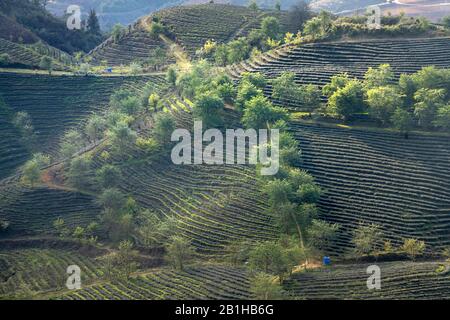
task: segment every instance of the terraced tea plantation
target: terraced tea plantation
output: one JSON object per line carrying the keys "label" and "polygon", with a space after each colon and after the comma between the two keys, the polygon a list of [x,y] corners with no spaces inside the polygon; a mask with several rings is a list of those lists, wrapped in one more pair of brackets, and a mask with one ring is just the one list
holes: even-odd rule
{"label": "terraced tea plantation", "polygon": [[207,40],[213,40],[219,43],[223,43],[248,34],[250,30],[258,28],[263,18],[269,15],[279,17],[281,26],[287,31],[290,31],[288,20],[285,13],[281,12],[263,11],[255,11],[249,8],[229,5],[215,4],[203,4],[205,5],[185,6],[176,7],[163,10],[155,14],[169,30],[172,33],[176,36],[176,39],[190,55],[194,55],[196,50],[201,48]]}
{"label": "terraced tea plantation", "polygon": [[383,299],[390,300],[417,299],[421,300],[430,299],[448,299],[450,287],[450,266],[448,262],[379,262],[375,265],[380,267],[382,277],[380,290],[368,290],[367,285],[368,274],[366,269],[370,264],[363,263],[359,264],[335,265],[329,268],[323,268],[297,274],[284,283],[284,289],[290,292],[292,296],[301,299],[347,299],[358,300]]}
{"label": "terraced tea plantation", "polygon": [[150,273],[134,277],[125,281],[121,280],[98,284],[55,297],[58,299],[69,300],[141,300],[145,299],[156,300],[176,300],[185,299],[189,300],[234,299],[248,299],[252,297],[249,291],[249,281],[245,270],[232,268],[225,266],[207,266],[203,267],[192,267],[182,272],[164,270]]}
{"label": "terraced tea plantation", "polygon": [[350,247],[351,231],[361,223],[375,223],[383,227],[384,238],[379,240],[390,240],[397,245],[405,238],[417,238],[425,240],[429,249],[438,250],[450,245],[450,175],[450,142],[448,137],[414,135],[406,141],[400,134],[392,134],[334,128],[293,123],[292,129],[301,146],[303,162],[302,167],[310,172],[325,190],[325,194],[319,201],[322,218],[342,224],[342,228],[336,245],[331,252],[342,252]]}
{"label": "terraced tea plantation", "polygon": [[[161,39],[151,36],[150,32],[144,28],[138,23],[136,26],[128,31],[116,42],[111,38],[104,42],[89,53],[89,55],[93,58],[95,63],[102,63],[106,62],[107,65],[112,66],[128,65],[133,62],[142,62],[147,60],[151,57],[153,52],[158,48],[168,49],[167,45]],[[168,59],[167,64],[174,63],[174,58]]]}
{"label": "terraced tea plantation", "polygon": [[100,111],[104,109],[112,92],[122,87],[142,87],[147,81],[152,80],[156,83],[163,81],[163,76],[147,76],[131,77],[113,76],[109,77],[59,76],[4,73],[0,75],[0,94],[13,114],[23,110],[30,115],[42,151],[50,152],[55,151],[56,143],[63,132],[71,127],[76,126],[91,113]]}
{"label": "terraced tea plantation", "polygon": [[22,248],[11,250],[0,250],[0,299],[15,296],[20,296],[26,299],[39,292],[60,290],[65,288],[67,277],[66,268],[71,265],[77,265],[83,270],[82,275],[82,282],[87,284],[103,275],[102,266],[94,257],[85,256],[74,250],[47,249],[37,248]]}
{"label": "terraced tea plantation", "polygon": [[[234,78],[238,78],[241,73],[246,71],[253,72],[257,71],[263,73],[270,78],[274,78],[286,70],[296,73],[296,82],[300,84],[315,84],[322,86],[330,81],[333,75],[346,72],[350,75],[361,79],[369,67],[375,67],[385,63],[390,64],[397,77],[402,73],[413,73],[425,66],[433,65],[437,67],[446,68],[450,67],[450,57],[448,53],[450,49],[450,38],[437,38],[380,40],[371,40],[344,42],[307,44],[301,45],[289,51],[283,50],[278,50],[264,54],[256,61],[245,61],[232,67],[228,71]],[[291,101],[276,101],[281,105],[295,108]],[[270,96],[272,91],[270,85],[266,88],[265,93]]]}

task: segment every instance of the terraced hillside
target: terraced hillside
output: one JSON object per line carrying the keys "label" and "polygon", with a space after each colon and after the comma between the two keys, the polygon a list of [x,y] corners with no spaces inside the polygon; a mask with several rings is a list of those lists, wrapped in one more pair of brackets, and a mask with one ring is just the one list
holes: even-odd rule
{"label": "terraced hillside", "polygon": [[287,21],[287,15],[285,12],[263,11],[255,11],[246,7],[230,5],[216,4],[201,4],[203,5],[179,6],[163,10],[155,14],[159,17],[163,23],[176,38],[189,54],[193,55],[197,49],[201,48],[207,40],[213,40],[219,43],[223,43],[234,39],[240,36],[245,36],[250,30],[259,28],[261,20],[265,17],[269,15],[278,17],[283,29],[289,30],[289,24]]}
{"label": "terraced hillside", "polygon": [[95,203],[94,197],[76,192],[61,190],[51,189],[44,187],[27,188],[16,183],[11,182],[0,186],[0,219],[9,221],[10,225],[8,231],[8,235],[42,235],[54,233],[53,222],[58,218],[62,218],[71,229],[80,226],[86,227],[91,222],[96,221],[100,210]]}
{"label": "terraced hillside", "polygon": [[79,124],[81,120],[93,112],[103,110],[112,92],[121,87],[141,87],[146,82],[154,79],[155,83],[163,82],[163,76],[120,77],[122,76],[100,77],[66,76],[53,76],[24,74],[2,73],[0,77],[0,94],[13,112],[26,111],[31,117],[38,139],[39,145],[43,151],[50,152],[54,151],[60,134],[71,127]]}
{"label": "terraced hillside", "polygon": [[284,288],[297,298],[304,299],[354,299],[359,300],[378,299],[413,299],[417,300],[432,299],[448,299],[450,292],[450,265],[446,262],[375,262],[381,269],[381,290],[367,290],[367,280],[370,275],[365,272],[370,264],[364,264],[336,265],[329,268],[317,269],[302,273],[295,274],[292,278],[284,283]]}
{"label": "terraced hillside", "polygon": [[25,162],[28,156],[28,151],[22,144],[20,137],[20,133],[11,122],[12,113],[8,106],[0,99],[0,135],[2,138],[2,143],[0,147],[0,179],[4,178],[12,173],[16,167]]}
{"label": "terraced hillside", "polygon": [[73,265],[78,265],[82,271],[81,276],[81,282],[87,284],[103,275],[102,264],[92,257],[82,254],[77,250],[46,249],[38,248],[19,248],[17,249],[0,251],[0,299],[14,296],[27,299],[37,292],[53,291],[65,288],[66,281],[68,276],[66,272],[68,266]]}
{"label": "terraced hillside", "polygon": [[[231,241],[246,238],[253,240],[265,240],[275,237],[275,230],[271,221],[271,217],[266,213],[267,206],[256,185],[254,169],[246,166],[233,166],[176,165],[172,164],[170,159],[163,158],[157,161],[149,161],[136,152],[135,157],[139,161],[134,161],[129,165],[120,160],[115,163],[119,166],[124,175],[119,184],[124,193],[131,194],[143,208],[151,209],[163,216],[173,216],[177,218],[179,231],[191,240],[193,244],[204,254],[217,254],[223,252],[223,246]],[[163,112],[169,112],[177,119],[179,127],[192,128],[192,116],[190,112],[191,104],[174,96],[169,96],[164,100]],[[100,167],[105,162],[99,157],[95,157],[96,167]]]}
{"label": "terraced hillside", "polygon": [[53,47],[43,44],[31,44],[25,45],[16,43],[0,38],[0,54],[6,53],[10,57],[12,65],[20,65],[31,68],[39,68],[40,61],[43,56],[49,56],[53,58],[54,70],[67,70],[67,65],[73,62],[73,58],[67,54]]}
{"label": "terraced hillside", "polygon": [[437,250],[450,245],[450,142],[448,137],[413,135],[408,141],[399,135],[393,134],[325,127],[293,123],[292,129],[301,146],[303,161],[302,167],[310,172],[325,190],[325,194],[319,201],[322,219],[340,223],[342,227],[336,245],[330,253],[342,252],[349,247],[353,229],[358,226],[359,222],[380,224],[385,235],[380,241],[390,239],[394,245],[399,245],[403,238],[418,238],[425,241],[429,249]]}
{"label": "terraced hillside", "polygon": [[99,284],[84,288],[81,290],[73,291],[54,298],[68,300],[132,300],[136,299],[141,300],[145,299],[154,300],[177,300],[181,299],[185,300],[222,299],[249,299],[251,296],[249,292],[249,281],[245,270],[221,266],[205,266],[203,267],[194,267],[181,271],[162,270],[134,277],[126,281],[120,280]]}
{"label": "terraced hillside", "polygon": [[[107,65],[113,66],[128,65],[131,63],[136,61],[141,62],[145,61],[152,56],[152,52],[157,48],[168,49],[167,44],[159,38],[154,38],[146,28],[139,23],[137,23],[129,28],[125,34],[116,41],[110,38],[94,49],[89,54],[97,63],[106,62]],[[169,59],[168,64],[173,63],[174,59]]]}
{"label": "terraced hillside", "polygon": [[[390,64],[397,77],[402,73],[413,73],[425,66],[433,65],[437,67],[448,68],[450,64],[450,57],[448,53],[450,49],[450,38],[444,37],[443,38],[413,39],[396,39],[370,40],[345,42],[318,43],[301,45],[291,50],[279,50],[273,53],[266,54],[256,61],[246,61],[232,67],[228,70],[235,79],[244,71],[257,71],[262,72],[270,78],[274,78],[284,71],[296,72],[296,82],[300,84],[311,83],[322,86],[328,82],[333,75],[344,72],[356,77],[361,78],[370,66],[374,67],[384,63]],[[298,107],[287,101],[277,101],[283,105],[289,107]],[[271,89],[270,84],[266,89],[266,94],[271,95]]]}

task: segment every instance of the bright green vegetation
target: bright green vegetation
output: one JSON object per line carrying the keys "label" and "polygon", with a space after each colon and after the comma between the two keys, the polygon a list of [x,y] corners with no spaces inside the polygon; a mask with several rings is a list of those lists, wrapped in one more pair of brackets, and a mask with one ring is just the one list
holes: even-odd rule
{"label": "bright green vegetation", "polygon": [[353,231],[359,222],[379,224],[382,228],[383,236],[379,241],[380,246],[387,239],[397,246],[403,243],[403,238],[419,238],[425,240],[429,249],[439,250],[450,244],[448,219],[449,209],[449,164],[447,160],[450,149],[448,138],[415,134],[407,140],[396,134],[308,125],[297,122],[292,124],[292,131],[301,145],[303,162],[301,168],[308,170],[315,178],[317,182],[325,191],[319,202],[320,217],[331,222],[336,222],[342,225],[338,233],[338,238],[333,246],[338,253],[349,247]]}
{"label": "bright green vegetation", "polygon": [[366,270],[370,263],[335,265],[329,268],[323,268],[296,274],[284,284],[284,289],[293,296],[302,299],[354,299],[358,300],[377,299],[395,300],[400,299],[447,299],[449,294],[449,285],[450,279],[448,262],[376,262],[382,271],[382,282],[380,290],[368,290],[366,284],[368,276]]}
{"label": "bright green vegetation", "polygon": [[228,266],[212,265],[211,266],[195,267],[191,267],[183,271],[173,271],[167,270],[157,271],[133,277],[125,281],[119,280],[87,287],[75,292],[64,294],[54,298],[66,300],[131,300],[136,299],[140,300],[144,299],[157,300],[171,300],[186,299],[190,300],[203,299],[248,299],[252,296],[249,292],[249,283],[248,276],[245,270],[240,268],[229,268]]}

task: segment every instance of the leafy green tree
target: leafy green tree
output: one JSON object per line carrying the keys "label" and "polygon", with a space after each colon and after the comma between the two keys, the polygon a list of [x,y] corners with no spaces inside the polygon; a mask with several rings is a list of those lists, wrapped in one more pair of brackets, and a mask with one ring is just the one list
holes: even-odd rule
{"label": "leafy green tree", "polygon": [[86,124],[84,129],[85,133],[93,143],[95,143],[99,140],[103,138],[103,134],[106,129],[106,123],[105,119],[97,115],[92,115],[88,120]]}
{"label": "leafy green tree", "polygon": [[236,96],[236,91],[234,85],[230,83],[223,83],[225,84],[221,84],[216,87],[216,92],[218,95],[225,103],[232,104],[234,103]]}
{"label": "leafy green tree", "polygon": [[245,104],[253,98],[257,96],[263,96],[263,94],[262,90],[258,88],[254,85],[248,82],[244,82],[239,85],[237,96],[236,99],[236,106],[239,111],[244,111]]}
{"label": "leafy green tree", "polygon": [[81,226],[77,226],[74,230],[72,234],[73,238],[78,239],[76,240],[81,241],[85,238],[86,232],[86,230],[82,227]]}
{"label": "leafy green tree", "polygon": [[89,13],[89,16],[87,22],[87,28],[88,32],[92,34],[97,35],[101,34],[100,25],[98,19],[98,18],[94,9],[91,9]]}
{"label": "leafy green tree", "polygon": [[219,66],[226,66],[228,63],[229,49],[227,45],[223,44],[219,45],[218,45],[214,53],[214,57],[215,63]]}
{"label": "leafy green tree", "polygon": [[129,150],[135,144],[137,137],[136,132],[130,128],[128,124],[121,121],[118,123],[108,131],[108,136],[110,139],[110,143],[113,147],[113,151],[120,155],[125,155]]}
{"label": "leafy green tree", "polygon": [[41,69],[46,70],[47,70],[50,76],[53,70],[53,60],[48,56],[43,56],[40,61],[39,66]]}
{"label": "leafy green tree", "polygon": [[306,84],[308,85],[303,85],[299,87],[298,93],[299,99],[303,105],[305,110],[307,110],[310,114],[311,116],[311,113],[319,108],[321,104],[321,92],[318,87],[318,86],[311,84]]}
{"label": "leafy green tree", "polygon": [[414,98],[416,102],[414,105],[414,114],[418,119],[419,125],[426,128],[430,128],[436,116],[437,110],[445,104],[444,100],[445,94],[445,89],[430,89],[422,88],[415,93]]}
{"label": "leafy green tree", "polygon": [[395,128],[405,136],[405,138],[408,138],[408,135],[412,128],[414,124],[413,118],[409,112],[401,108],[397,108],[391,118],[391,121],[394,127]]}
{"label": "leafy green tree", "polygon": [[405,108],[408,111],[413,111],[414,97],[414,95],[417,90],[417,85],[414,79],[413,75],[407,74],[401,74],[399,79],[399,83],[398,85],[403,98],[404,103],[403,104]]}
{"label": "leafy green tree", "polygon": [[49,164],[50,164],[50,157],[40,154],[35,154],[32,159],[26,162],[23,168],[22,176],[21,181],[26,184],[30,185],[32,187],[41,180],[41,168]]}
{"label": "leafy green tree", "polygon": [[396,109],[401,106],[403,102],[402,97],[397,91],[396,87],[383,87],[375,87],[367,91],[367,100],[369,115],[373,118],[379,121],[384,125],[387,125],[390,121]]}
{"label": "leafy green tree", "polygon": [[27,112],[20,111],[22,112],[17,112],[14,116],[12,120],[12,124],[19,130],[21,135],[21,139],[26,146],[32,149],[35,144],[36,140],[36,136],[34,132],[34,127],[32,123],[32,119]]}
{"label": "leafy green tree", "polygon": [[450,30],[450,15],[446,16],[443,18],[442,19],[442,23],[447,30]]}
{"label": "leafy green tree", "polygon": [[267,85],[267,80],[263,74],[259,72],[244,72],[242,75],[241,84],[247,82],[253,85],[257,88],[263,90]]}
{"label": "leafy green tree", "polygon": [[85,156],[82,156],[71,159],[70,166],[67,176],[69,184],[75,188],[80,189],[87,189],[91,186],[92,180],[92,160]]}
{"label": "leafy green tree", "polygon": [[171,263],[174,268],[179,270],[183,270],[185,263],[192,259],[195,254],[195,251],[192,246],[190,241],[188,239],[181,236],[172,236],[169,242],[166,246],[166,259]]}
{"label": "leafy green tree", "polygon": [[343,74],[338,74],[331,77],[330,82],[323,86],[322,90],[322,94],[329,98],[330,97],[338,90],[343,88],[352,80],[347,73],[341,73]]}
{"label": "leafy green tree", "polygon": [[70,231],[67,227],[64,220],[62,218],[58,218],[53,222],[53,226],[60,238],[65,238],[70,236]]}
{"label": "leafy green tree", "polygon": [[113,188],[108,188],[101,193],[97,200],[97,203],[103,207],[104,209],[114,211],[112,212],[119,213],[124,207],[126,202],[125,195],[117,189]]}
{"label": "leafy green tree", "polygon": [[117,268],[119,270],[119,274],[126,279],[129,279],[132,273],[136,271],[139,265],[137,262],[138,256],[138,251],[134,250],[134,246],[132,242],[128,240],[124,240],[119,243],[118,250],[114,260],[114,264]]}
{"label": "leafy green tree", "polygon": [[157,93],[153,93],[149,96],[148,100],[148,104],[149,110],[153,111],[157,111],[160,101],[160,97]]}
{"label": "leafy green tree", "polygon": [[77,130],[73,129],[66,132],[63,137],[60,146],[60,152],[63,157],[67,159],[72,157],[75,153],[79,152],[84,146],[84,144],[82,136]]}
{"label": "leafy green tree", "polygon": [[249,5],[248,7],[253,10],[256,11],[260,10],[259,9],[259,8],[257,4],[256,0],[250,0]]}
{"label": "leafy green tree", "polygon": [[0,54],[0,67],[4,67],[10,65],[12,61],[9,55],[10,54],[5,53],[1,53],[3,54]]}
{"label": "leafy green tree", "polygon": [[118,43],[120,39],[124,33],[125,29],[124,26],[119,23],[113,26],[111,33],[112,38],[115,43]]}
{"label": "leafy green tree", "polygon": [[160,113],[155,117],[155,121],[153,131],[157,140],[160,144],[164,146],[169,144],[171,140],[171,136],[176,127],[176,125],[175,121],[171,115],[166,113]]}
{"label": "leafy green tree", "polygon": [[281,34],[280,29],[280,24],[278,19],[272,16],[268,16],[263,19],[261,23],[261,31],[265,38],[275,39],[279,39]]}
{"label": "leafy green tree", "polygon": [[322,193],[322,189],[318,186],[315,184],[304,184],[299,187],[299,188],[296,193],[300,200],[300,201],[308,203],[316,203],[319,199]]}
{"label": "leafy green tree", "polygon": [[329,98],[327,107],[329,113],[342,117],[344,120],[348,120],[350,116],[356,113],[364,111],[364,99],[363,86],[358,80],[352,80],[346,84],[345,87],[339,89]]}
{"label": "leafy green tree", "polygon": [[299,101],[298,92],[298,87],[295,82],[295,73],[291,72],[284,72],[272,81],[272,97],[276,99],[283,99]]}
{"label": "leafy green tree", "polygon": [[167,71],[166,78],[167,81],[173,86],[177,85],[176,84],[177,78],[177,70],[173,67],[169,67]]}
{"label": "leafy green tree", "polygon": [[6,220],[0,219],[0,234],[6,232],[8,229],[10,225],[10,222]]}
{"label": "leafy green tree", "polygon": [[242,264],[248,260],[249,254],[251,250],[252,245],[249,241],[243,240],[237,240],[228,244],[225,248],[226,256],[226,260],[230,262],[232,266],[238,266]]}
{"label": "leafy green tree", "polygon": [[244,114],[242,118],[242,121],[247,128],[262,129],[266,128],[272,124],[280,120],[288,121],[289,115],[286,109],[279,107],[275,107],[266,97],[262,96],[256,96],[249,101],[245,103],[245,107]]}
{"label": "leafy green tree", "polygon": [[282,246],[277,242],[269,241],[259,243],[251,250],[248,263],[250,268],[256,271],[273,274],[279,276],[280,282],[282,281],[283,277],[291,271],[291,264]]}
{"label": "leafy green tree", "polygon": [[227,45],[229,49],[228,54],[227,60],[228,64],[231,64],[239,62],[249,57],[250,51],[250,46],[244,37],[242,37],[228,43]]}
{"label": "leafy green tree", "polygon": [[216,95],[212,94],[205,93],[198,96],[194,104],[193,109],[193,113],[196,118],[202,120],[204,128],[211,128],[219,126],[223,123],[221,113],[224,107],[224,101]]}
{"label": "leafy green tree", "polygon": [[311,226],[308,230],[308,242],[314,247],[320,250],[323,250],[329,247],[335,238],[339,229],[339,224],[326,222],[326,221],[314,219]]}
{"label": "leafy green tree", "polygon": [[314,17],[306,22],[304,26],[304,34],[310,36],[314,39],[320,39],[326,37],[331,29],[333,24],[333,17],[331,13],[325,11],[321,11],[318,16]]}
{"label": "leafy green tree", "polygon": [[268,201],[270,206],[277,209],[280,205],[287,203],[292,196],[293,192],[291,184],[286,180],[275,179],[270,181],[264,186],[263,191],[268,197]]}
{"label": "leafy green tree", "polygon": [[422,255],[425,252],[426,246],[424,241],[420,241],[416,239],[404,239],[404,242],[401,248],[402,252],[403,250],[413,261],[418,255]]}
{"label": "leafy green tree", "polygon": [[355,253],[360,256],[369,254],[373,254],[378,247],[378,242],[381,240],[382,234],[380,226],[375,224],[365,225],[361,224],[354,232],[354,235],[352,241],[355,246]]}
{"label": "leafy green tree", "polygon": [[115,187],[117,187],[122,177],[121,170],[116,166],[108,164],[106,164],[96,171],[96,179],[102,188],[107,189]]}
{"label": "leafy green tree", "polygon": [[445,130],[450,130],[450,105],[448,104],[444,106],[442,106],[438,109],[436,117],[433,123],[434,125],[435,126],[441,128]]}
{"label": "leafy green tree", "polygon": [[253,277],[250,282],[250,289],[255,299],[260,300],[277,300],[283,298],[283,291],[282,287],[279,282],[276,281],[276,277],[268,274],[263,273],[259,273]]}
{"label": "leafy green tree", "polygon": [[369,67],[368,71],[364,74],[364,87],[368,90],[379,87],[388,87],[393,81],[395,76],[393,71],[389,64],[382,64],[377,68]]}
{"label": "leafy green tree", "polygon": [[143,68],[142,67],[139,63],[135,62],[134,62],[129,65],[131,75],[136,76],[139,74],[141,74],[143,72]]}
{"label": "leafy green tree", "polygon": [[164,33],[165,32],[165,28],[163,24],[159,22],[153,22],[151,25],[150,30],[150,34],[155,38],[157,38],[159,35]]}

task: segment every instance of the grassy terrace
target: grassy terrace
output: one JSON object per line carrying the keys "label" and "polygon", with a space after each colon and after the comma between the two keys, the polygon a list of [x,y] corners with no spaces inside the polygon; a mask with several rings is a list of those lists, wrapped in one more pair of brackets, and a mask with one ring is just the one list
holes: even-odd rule
{"label": "grassy terrace", "polygon": [[381,268],[381,290],[368,290],[366,283],[369,276],[366,272],[367,268],[370,264],[365,263],[345,265],[337,265],[327,269],[323,268],[296,274],[284,283],[284,288],[297,298],[304,299],[405,299],[421,300],[426,299],[448,299],[450,291],[450,275],[448,262],[379,262],[375,264]]}
{"label": "grassy terrace", "polygon": [[450,244],[450,144],[448,137],[422,136],[415,134],[408,140],[397,134],[343,129],[303,124],[299,122],[292,124],[292,129],[301,146],[303,162],[302,167],[308,170],[326,191],[319,203],[322,218],[343,224],[333,252],[342,252],[350,247],[351,232],[361,222],[380,224],[383,229],[385,240],[390,239],[396,246],[405,238],[418,238],[426,241],[429,249],[441,249]]}
{"label": "grassy terrace", "polygon": [[195,267],[189,268],[184,271],[163,270],[136,276],[126,281],[120,280],[98,284],[75,291],[56,296],[57,299],[70,300],[120,300],[149,299],[153,300],[168,299],[185,299],[189,300],[204,299],[246,299],[250,298],[249,289],[249,282],[247,276],[246,271],[242,269],[235,269],[228,267],[210,265],[212,266]]}
{"label": "grassy terrace", "polygon": [[7,235],[27,234],[46,234],[53,233],[53,221],[60,217],[64,219],[67,225],[72,229],[77,226],[86,226],[91,222],[96,220],[99,213],[99,209],[96,205],[92,196],[70,191],[50,189],[45,187],[36,187],[32,189],[18,185],[17,183],[11,182],[0,187],[0,218],[10,222],[10,228]]}
{"label": "grassy terrace", "polygon": [[52,249],[23,248],[12,250],[0,250],[0,299],[5,298],[12,295],[26,298],[30,297],[32,293],[59,290],[65,288],[67,277],[66,268],[71,265],[78,265],[82,271],[81,276],[82,283],[87,284],[103,275],[102,265],[93,258],[83,255],[76,251],[68,250]]}
{"label": "grassy terrace", "polygon": [[286,13],[259,11],[254,11],[246,7],[229,5],[215,4],[204,4],[199,5],[175,7],[163,10],[157,14],[168,28],[175,36],[189,54],[193,55],[197,49],[201,48],[207,40],[212,39],[220,43],[226,42],[240,36],[245,36],[252,29],[258,28],[262,18],[268,15],[278,16],[281,20],[281,24],[287,28]]}
{"label": "grassy terrace", "polygon": [[146,82],[153,79],[157,82],[161,81],[162,76],[118,77],[120,76],[108,77],[60,76],[0,73],[0,94],[13,113],[21,111],[25,111],[31,116],[38,139],[39,144],[44,152],[53,152],[60,134],[72,126],[76,126],[84,119],[93,112],[103,110],[109,100],[110,94],[121,87],[141,87]]}
{"label": "grassy terrace", "polygon": [[[223,246],[231,241],[246,238],[253,240],[263,240],[273,238],[276,234],[270,218],[266,212],[267,207],[255,183],[255,177],[254,168],[246,166],[216,166],[174,165],[170,163],[170,159],[163,159],[156,162],[148,160],[136,152],[136,157],[131,163],[121,162],[116,163],[121,167],[124,177],[119,184],[124,193],[132,195],[144,208],[153,209],[162,216],[175,216],[179,222],[180,232],[192,240],[193,244],[203,253],[212,254],[220,254],[223,250]],[[178,126],[186,128],[192,128],[192,116],[190,112],[191,104],[174,96],[169,96],[165,98],[162,112],[170,112],[177,120]],[[100,167],[104,162],[101,158],[95,157],[96,166]]]}
{"label": "grassy terrace", "polygon": [[[425,66],[433,65],[439,67],[446,68],[450,67],[450,57],[448,53],[450,49],[450,38],[411,39],[371,40],[307,44],[301,45],[290,51],[279,51],[266,53],[256,61],[245,61],[228,69],[230,74],[237,79],[243,71],[256,71],[263,72],[268,78],[274,78],[284,71],[291,71],[296,73],[296,82],[300,84],[312,83],[322,86],[330,81],[330,77],[338,73],[346,72],[353,76],[361,78],[370,66],[374,67],[384,63],[389,63],[398,77],[402,73],[413,73]],[[298,107],[287,101],[275,101],[287,107]],[[264,92],[268,95],[272,94],[270,84]]]}
{"label": "grassy terrace", "polygon": [[[152,51],[158,47],[168,49],[166,44],[162,40],[153,38],[148,31],[139,26],[127,33],[116,43],[111,38],[104,42],[89,53],[90,56],[98,63],[103,61],[107,61],[107,64],[111,66],[128,65],[135,61],[148,59],[151,55]],[[167,62],[170,63],[174,63],[173,58]]]}

